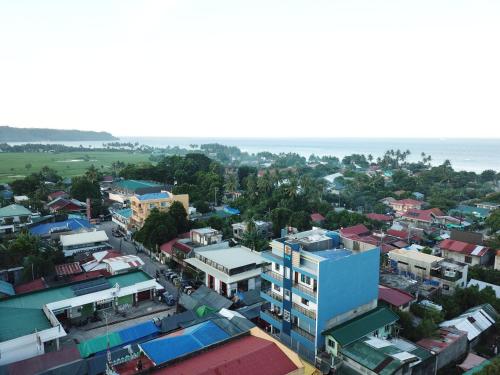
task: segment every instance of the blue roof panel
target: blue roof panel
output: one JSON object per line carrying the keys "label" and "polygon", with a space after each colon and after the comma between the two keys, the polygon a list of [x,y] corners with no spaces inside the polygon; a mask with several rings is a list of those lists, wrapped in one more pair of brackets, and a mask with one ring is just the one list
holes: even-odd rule
{"label": "blue roof panel", "polygon": [[148,200],[163,199],[171,197],[169,196],[171,195],[167,192],[162,192],[158,193],[150,193],[141,195],[137,195],[137,198],[142,201]]}
{"label": "blue roof panel", "polygon": [[118,333],[124,343],[131,343],[141,339],[147,338],[148,336],[152,336],[156,335],[159,331],[158,327],[151,321],[148,321],[143,323],[118,331]]}
{"label": "blue roof panel", "polygon": [[73,218],[64,221],[52,223],[39,224],[29,229],[29,230],[32,235],[45,236],[50,235],[52,232],[60,230],[64,230],[64,229],[73,231],[84,228],[91,228],[92,226],[87,219],[79,219]]}
{"label": "blue roof panel", "polygon": [[229,338],[227,333],[211,321],[206,321],[173,333],[158,339],[153,340],[139,345],[146,354],[156,365],[164,363],[184,355],[194,352],[207,346]]}
{"label": "blue roof panel", "polygon": [[15,291],[12,285],[12,284],[2,280],[0,280],[0,293],[10,296],[11,296],[15,295]]}

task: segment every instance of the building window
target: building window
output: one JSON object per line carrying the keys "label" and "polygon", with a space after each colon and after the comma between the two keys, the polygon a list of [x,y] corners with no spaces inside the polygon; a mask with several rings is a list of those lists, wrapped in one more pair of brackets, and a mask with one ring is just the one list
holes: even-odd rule
{"label": "building window", "polygon": [[166,207],[167,205],[167,203],[166,202],[162,202],[160,203],[161,207]]}
{"label": "building window", "polygon": [[278,263],[274,263],[274,270],[279,272],[280,270],[280,265]]}
{"label": "building window", "polygon": [[425,272],[426,268],[425,267],[417,266],[419,265],[415,265],[413,266],[417,269],[424,270]]}
{"label": "building window", "polygon": [[285,256],[286,255],[291,255],[291,253],[292,251],[290,246],[286,245],[284,249]]}
{"label": "building window", "polygon": [[309,306],[309,301],[306,299],[305,298],[301,298],[301,303],[304,305]]}
{"label": "building window", "polygon": [[302,283],[304,283],[308,285],[310,285],[311,281],[311,278],[305,275],[301,274],[301,275],[300,279]]}
{"label": "building window", "polygon": [[276,284],[273,284],[273,289],[279,292],[280,292],[281,288]]}
{"label": "building window", "polygon": [[328,338],[328,346],[333,349],[335,349],[336,345],[335,341],[330,338]]}
{"label": "building window", "polygon": [[444,286],[442,286],[444,290],[449,290],[449,285],[445,284],[442,285]]}
{"label": "building window", "polygon": [[464,258],[465,263],[471,264],[472,262],[472,257],[470,256],[465,256],[465,260]]}
{"label": "building window", "polygon": [[290,312],[287,310],[283,310],[283,320],[287,322],[290,322]]}
{"label": "building window", "polygon": [[285,278],[290,279],[290,269],[289,267],[285,267]]}
{"label": "building window", "polygon": [[285,300],[289,300],[288,301],[290,300],[290,296],[291,296],[290,290],[285,289],[284,292],[284,296]]}

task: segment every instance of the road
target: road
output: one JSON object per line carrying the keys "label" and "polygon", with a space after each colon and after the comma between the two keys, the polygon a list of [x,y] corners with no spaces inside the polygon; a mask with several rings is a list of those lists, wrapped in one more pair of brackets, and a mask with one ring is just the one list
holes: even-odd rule
{"label": "road", "polygon": [[[143,270],[152,277],[156,277],[156,271],[162,268],[166,268],[166,266],[155,260],[145,253],[138,253],[134,244],[129,241],[125,241],[123,237],[116,238],[112,234],[112,230],[117,228],[117,225],[111,221],[107,221],[99,224],[99,229],[105,230],[109,238],[110,245],[116,250],[125,255],[138,255],[144,262]],[[172,283],[168,282],[162,277],[160,277],[159,283],[171,294],[177,299],[178,289]]]}

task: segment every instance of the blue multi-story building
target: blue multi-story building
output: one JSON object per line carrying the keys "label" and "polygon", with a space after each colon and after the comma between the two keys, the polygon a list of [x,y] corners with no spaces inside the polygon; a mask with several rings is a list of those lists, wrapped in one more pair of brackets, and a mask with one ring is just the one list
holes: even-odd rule
{"label": "blue multi-story building", "polygon": [[259,316],[270,325],[271,332],[296,351],[306,358],[312,360],[324,349],[324,339],[322,332],[377,307],[380,253],[378,248],[360,252],[343,248],[338,233],[321,229],[314,229],[309,231],[291,234],[283,233],[282,237],[271,242],[271,251],[261,253],[267,264],[262,273],[261,295],[268,303]]}

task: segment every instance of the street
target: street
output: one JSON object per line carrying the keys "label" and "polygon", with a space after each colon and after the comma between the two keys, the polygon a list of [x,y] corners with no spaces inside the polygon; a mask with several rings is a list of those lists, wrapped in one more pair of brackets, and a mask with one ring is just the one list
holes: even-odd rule
{"label": "street", "polygon": [[[156,277],[156,271],[167,267],[152,258],[146,253],[137,253],[135,246],[132,242],[126,240],[122,237],[113,237],[112,230],[117,228],[117,225],[111,221],[107,221],[99,224],[99,229],[105,231],[109,238],[109,242],[113,249],[118,251],[125,255],[138,255],[144,262],[143,270],[152,277]],[[167,282],[162,274],[158,282],[176,299],[178,295],[178,288],[168,281]]]}

